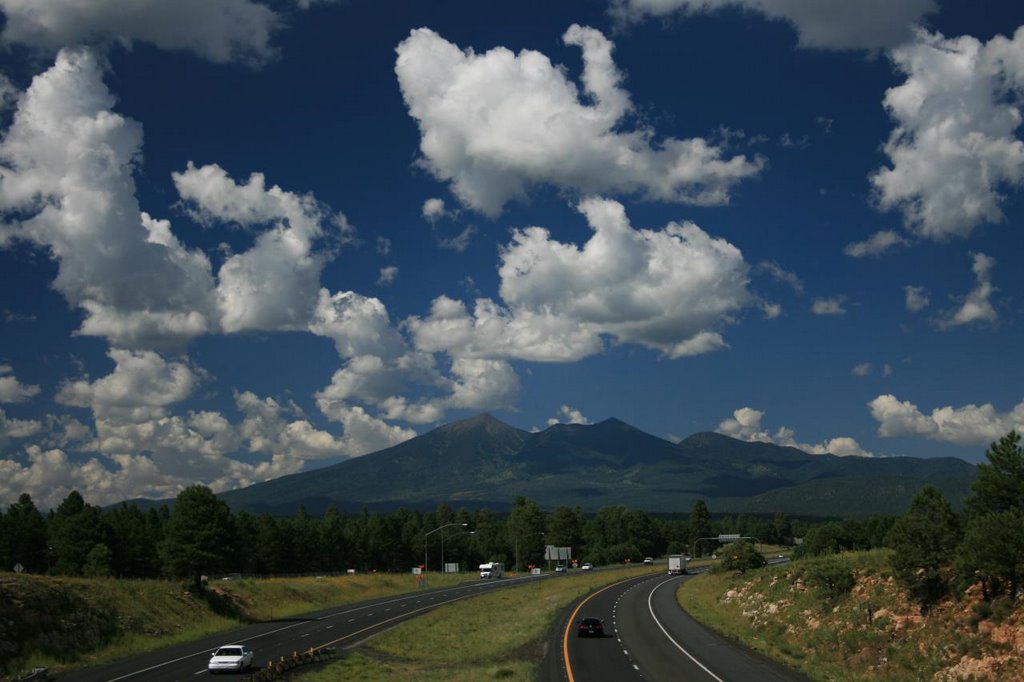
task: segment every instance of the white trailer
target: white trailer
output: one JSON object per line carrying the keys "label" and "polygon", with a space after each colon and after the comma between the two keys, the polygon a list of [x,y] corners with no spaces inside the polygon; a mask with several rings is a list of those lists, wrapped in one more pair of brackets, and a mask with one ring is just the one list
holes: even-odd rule
{"label": "white trailer", "polygon": [[687,557],[682,555],[671,555],[668,559],[668,575],[681,575],[687,573]]}
{"label": "white trailer", "polygon": [[479,565],[481,579],[500,578],[504,577],[505,572],[503,563],[497,562],[489,562]]}

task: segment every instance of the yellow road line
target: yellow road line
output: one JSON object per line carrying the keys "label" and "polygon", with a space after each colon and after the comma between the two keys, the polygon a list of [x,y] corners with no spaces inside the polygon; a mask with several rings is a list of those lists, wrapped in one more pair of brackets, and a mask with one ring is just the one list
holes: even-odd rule
{"label": "yellow road line", "polygon": [[569,633],[581,608],[594,597],[606,590],[628,581],[637,579],[637,575],[608,585],[594,592],[581,601],[574,610],[568,620],[563,637],[563,658],[568,677],[569,682],[575,682],[569,657],[568,647],[569,637]]}

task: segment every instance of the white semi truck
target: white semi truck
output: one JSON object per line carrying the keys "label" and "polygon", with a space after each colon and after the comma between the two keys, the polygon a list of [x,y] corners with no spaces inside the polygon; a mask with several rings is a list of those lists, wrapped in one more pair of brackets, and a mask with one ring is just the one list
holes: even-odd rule
{"label": "white semi truck", "polygon": [[504,565],[499,562],[490,562],[479,565],[481,579],[500,578],[504,577]]}
{"label": "white semi truck", "polygon": [[671,555],[668,559],[668,575],[681,575],[687,573],[687,557],[682,555]]}

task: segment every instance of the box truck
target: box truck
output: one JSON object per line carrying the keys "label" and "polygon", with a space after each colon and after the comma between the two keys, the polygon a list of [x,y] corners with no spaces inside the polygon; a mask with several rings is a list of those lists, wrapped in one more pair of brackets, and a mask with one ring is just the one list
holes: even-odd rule
{"label": "box truck", "polygon": [[671,555],[668,559],[668,575],[681,575],[687,573],[687,557],[680,555]]}
{"label": "box truck", "polygon": [[501,578],[504,576],[504,567],[502,563],[498,562],[490,562],[479,565],[480,579]]}

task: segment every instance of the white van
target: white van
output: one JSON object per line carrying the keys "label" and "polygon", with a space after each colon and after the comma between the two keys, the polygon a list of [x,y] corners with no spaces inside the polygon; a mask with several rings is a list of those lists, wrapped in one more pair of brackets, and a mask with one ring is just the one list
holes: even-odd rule
{"label": "white van", "polygon": [[489,562],[479,565],[481,579],[500,578],[504,577],[504,567],[502,563],[498,562]]}

